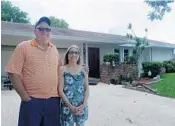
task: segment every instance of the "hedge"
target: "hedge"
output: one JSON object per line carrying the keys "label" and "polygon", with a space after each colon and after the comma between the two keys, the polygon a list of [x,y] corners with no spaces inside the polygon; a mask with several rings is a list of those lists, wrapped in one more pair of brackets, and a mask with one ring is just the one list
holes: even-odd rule
{"label": "hedge", "polygon": [[142,68],[144,72],[144,76],[147,77],[148,77],[148,74],[149,70],[150,70],[152,74],[151,75],[150,77],[155,77],[160,74],[161,70],[161,69],[163,65],[161,62],[143,62],[142,65],[143,68]]}
{"label": "hedge", "polygon": [[175,60],[168,60],[170,61],[165,61],[163,62],[163,66],[166,70],[166,73],[171,73],[175,72]]}

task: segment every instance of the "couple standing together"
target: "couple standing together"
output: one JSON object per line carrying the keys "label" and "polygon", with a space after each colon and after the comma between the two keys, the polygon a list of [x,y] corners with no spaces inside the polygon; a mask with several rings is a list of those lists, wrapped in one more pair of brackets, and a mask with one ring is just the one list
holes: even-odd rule
{"label": "couple standing together", "polygon": [[80,59],[80,52],[79,48],[75,45],[69,47],[65,55],[64,65],[62,65],[60,56],[55,45],[52,44],[49,39],[51,30],[50,25],[50,20],[46,17],[41,17],[35,26],[34,33],[36,37],[32,40],[22,42],[17,46],[10,59],[5,70],[8,74],[10,78],[15,89],[19,95],[21,99],[20,110],[19,115],[18,126],[74,126],[74,124],[77,126],[84,126],[85,122],[88,117],[88,109],[87,102],[89,94],[88,77],[88,69],[81,66]]}

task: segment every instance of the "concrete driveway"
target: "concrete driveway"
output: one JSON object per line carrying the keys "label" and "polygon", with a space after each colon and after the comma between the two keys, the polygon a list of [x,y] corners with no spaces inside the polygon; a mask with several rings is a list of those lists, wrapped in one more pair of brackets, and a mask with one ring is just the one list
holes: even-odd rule
{"label": "concrete driveway", "polygon": [[[90,86],[90,92],[91,92],[89,100],[89,119],[86,124],[86,126],[175,126],[175,99],[166,98],[154,95],[136,91],[125,89],[120,86],[109,85],[103,84],[99,84],[96,86]],[[14,90],[12,91],[2,91],[2,95],[1,118],[2,126],[17,126],[18,112],[20,100],[18,96]]]}

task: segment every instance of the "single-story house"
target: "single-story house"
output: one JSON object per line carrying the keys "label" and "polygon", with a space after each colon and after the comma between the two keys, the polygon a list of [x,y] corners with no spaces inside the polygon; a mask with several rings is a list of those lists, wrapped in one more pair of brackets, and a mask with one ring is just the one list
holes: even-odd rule
{"label": "single-story house", "polygon": [[[88,31],[84,31],[68,29],[52,27],[52,35],[51,39],[54,45],[55,44],[56,45],[63,59],[65,53],[67,48],[72,45],[75,44],[79,46],[81,51],[81,55],[83,64],[85,64],[89,66],[90,72],[90,74],[89,72],[90,77],[99,78],[100,76],[100,66],[103,62],[103,58],[104,54],[114,52],[116,52],[120,54],[120,62],[123,62],[125,56],[132,56],[133,54],[133,41],[129,40],[124,36],[110,34],[90,32]],[[5,75],[4,69],[9,59],[17,44],[19,44],[21,41],[33,39],[34,38],[33,29],[34,31],[34,26],[32,25],[20,23],[16,23],[1,21],[1,75]],[[157,41],[151,40],[147,40],[149,41],[149,45],[144,51],[141,58],[141,61],[160,61],[169,60],[173,58],[175,53],[174,54],[175,44],[171,44],[164,42]]]}

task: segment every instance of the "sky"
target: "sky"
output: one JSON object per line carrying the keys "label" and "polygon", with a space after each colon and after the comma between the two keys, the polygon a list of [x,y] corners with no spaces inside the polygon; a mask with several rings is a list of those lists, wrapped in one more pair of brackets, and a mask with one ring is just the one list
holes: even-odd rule
{"label": "sky", "polygon": [[97,32],[114,34],[119,35],[126,35],[127,27],[129,23],[132,23],[133,28],[136,34],[141,37],[145,35],[144,29],[147,28],[148,32],[147,34],[149,39],[157,40],[166,42],[175,43],[175,3],[171,4],[172,9],[171,13],[166,14],[163,19],[164,20],[159,21],[155,21],[151,22],[147,17],[147,13],[152,9],[148,7],[146,3],[142,2],[145,0],[41,0],[10,0],[14,6],[18,6],[22,10],[28,13],[31,23],[33,24],[42,16],[53,16],[64,19],[69,25],[71,29],[90,31]]}

